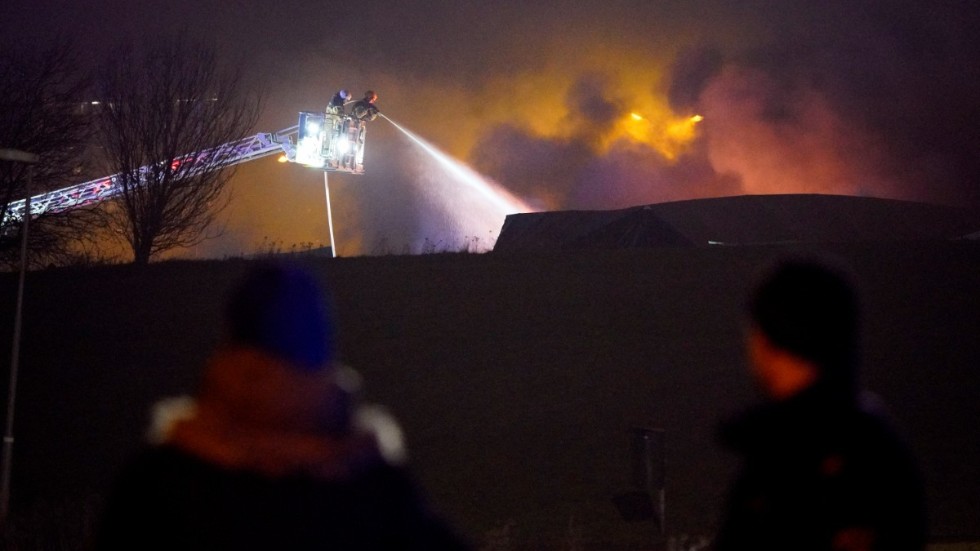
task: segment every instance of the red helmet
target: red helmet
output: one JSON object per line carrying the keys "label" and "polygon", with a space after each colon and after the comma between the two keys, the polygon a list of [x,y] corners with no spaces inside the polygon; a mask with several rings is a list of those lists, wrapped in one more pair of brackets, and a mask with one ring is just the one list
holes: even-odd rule
{"label": "red helmet", "polygon": [[378,95],[372,90],[367,90],[369,91],[365,92],[364,99],[369,102],[371,103],[375,102],[378,98]]}

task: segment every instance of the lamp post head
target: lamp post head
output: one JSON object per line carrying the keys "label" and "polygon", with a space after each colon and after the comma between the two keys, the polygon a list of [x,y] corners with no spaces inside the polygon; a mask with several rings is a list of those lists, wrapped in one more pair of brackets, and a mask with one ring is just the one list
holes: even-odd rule
{"label": "lamp post head", "polygon": [[0,160],[14,161],[33,164],[39,162],[39,157],[38,155],[14,149],[0,149]]}

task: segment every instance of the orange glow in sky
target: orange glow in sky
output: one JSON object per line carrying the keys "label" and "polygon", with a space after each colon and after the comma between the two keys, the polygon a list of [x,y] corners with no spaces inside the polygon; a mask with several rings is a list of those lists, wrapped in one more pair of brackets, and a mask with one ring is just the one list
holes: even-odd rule
{"label": "orange glow in sky", "polygon": [[679,116],[672,113],[665,103],[650,101],[641,112],[633,111],[621,118],[602,142],[602,152],[606,151],[615,144],[624,139],[649,146],[657,150],[668,160],[675,159],[697,137],[695,125],[703,119],[699,116]]}

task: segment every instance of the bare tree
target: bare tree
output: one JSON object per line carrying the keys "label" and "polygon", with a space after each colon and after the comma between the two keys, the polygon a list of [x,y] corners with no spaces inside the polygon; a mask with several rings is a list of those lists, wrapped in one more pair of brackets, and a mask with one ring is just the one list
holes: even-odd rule
{"label": "bare tree", "polygon": [[141,52],[131,45],[118,50],[103,67],[98,78],[98,89],[102,107],[98,112],[100,134],[108,172],[119,174],[120,195],[107,210],[111,229],[123,238],[132,249],[135,264],[145,264],[160,252],[194,245],[215,235],[208,232],[229,199],[224,190],[233,172],[223,164],[220,154],[204,155],[199,153],[245,137],[257,120],[260,108],[260,98],[245,89],[240,70],[226,70],[220,66],[215,48],[180,37],[149,46]]}
{"label": "bare tree", "polygon": [[[22,150],[39,155],[41,161],[34,166],[32,195],[66,186],[87,175],[92,137],[90,120],[82,101],[89,82],[79,69],[79,61],[72,46],[65,41],[39,52],[8,44],[0,44],[0,147]],[[89,208],[37,215],[32,219],[29,234],[30,260],[34,265],[69,262],[83,245],[93,246],[94,231],[98,218]],[[20,216],[8,216],[11,204],[24,199],[27,176],[27,164],[0,161],[0,263],[8,264],[18,257],[22,226]]]}

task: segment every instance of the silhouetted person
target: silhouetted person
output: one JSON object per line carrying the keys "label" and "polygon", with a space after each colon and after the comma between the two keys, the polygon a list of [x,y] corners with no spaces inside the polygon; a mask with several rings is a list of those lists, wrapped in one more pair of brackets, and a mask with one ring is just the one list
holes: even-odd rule
{"label": "silhouetted person", "polygon": [[368,121],[372,121],[376,119],[379,114],[379,111],[375,104],[379,96],[372,90],[368,90],[362,99],[353,103],[351,110],[352,115],[359,120]]}
{"label": "silhouetted person", "polygon": [[399,429],[384,414],[355,406],[356,375],[335,365],[331,321],[317,283],[306,271],[269,263],[253,270],[233,295],[227,310],[229,337],[210,357],[198,397],[172,400],[156,408],[155,444],[128,466],[109,499],[96,546],[97,550],[262,550],[463,549],[453,534],[428,511],[407,472],[398,465],[401,455]]}
{"label": "silhouetted person", "polygon": [[350,95],[349,91],[345,89],[341,89],[333,96],[328,105],[326,110],[327,114],[338,115],[345,115],[345,106],[352,101]]}
{"label": "silhouetted person", "polygon": [[925,543],[924,507],[919,473],[911,456],[886,419],[878,402],[856,391],[859,345],[859,310],[857,297],[848,275],[828,265],[806,260],[787,260],[776,267],[751,296],[747,349],[752,374],[767,400],[723,427],[722,442],[743,456],[743,467],[730,492],[728,508],[716,540],[716,550],[923,550]]}

